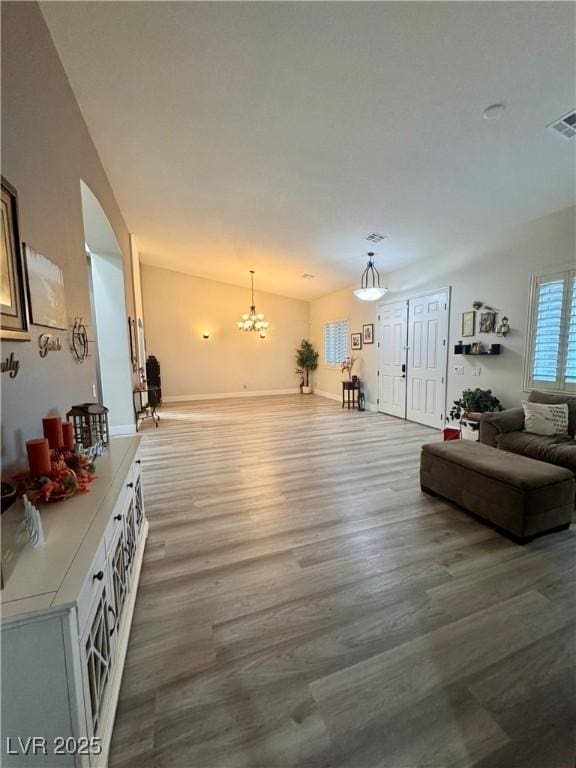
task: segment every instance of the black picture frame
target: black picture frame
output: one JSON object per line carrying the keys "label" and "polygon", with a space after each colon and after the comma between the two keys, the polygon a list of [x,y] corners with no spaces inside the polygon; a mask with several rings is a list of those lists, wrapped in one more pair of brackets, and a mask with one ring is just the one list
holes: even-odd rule
{"label": "black picture frame", "polygon": [[[2,176],[1,181],[1,251],[0,256],[1,268],[0,311],[0,339],[7,341],[30,341],[31,337],[29,326],[28,304],[27,297],[27,274],[21,245],[18,210],[18,197],[16,189]],[[10,303],[3,302],[4,298],[8,298]]]}
{"label": "black picture frame", "polygon": [[130,360],[133,373],[137,371],[137,366],[138,360],[137,355],[136,322],[134,318],[128,317],[129,336],[130,354]]}
{"label": "black picture frame", "polygon": [[485,311],[480,314],[480,318],[479,333],[492,333],[495,331],[496,323],[496,312],[489,310],[490,311]]}
{"label": "black picture frame", "polygon": [[351,333],[351,350],[362,350],[362,333]]}
{"label": "black picture frame", "polygon": [[364,324],[362,327],[362,339],[363,345],[374,344],[374,323]]}

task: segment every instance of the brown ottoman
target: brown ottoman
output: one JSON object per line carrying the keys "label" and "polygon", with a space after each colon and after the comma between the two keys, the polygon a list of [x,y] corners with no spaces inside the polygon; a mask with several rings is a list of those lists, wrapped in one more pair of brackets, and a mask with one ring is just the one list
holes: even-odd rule
{"label": "brown ottoman", "polygon": [[575,484],[574,475],[570,470],[467,440],[452,441],[427,444],[422,447],[420,474],[421,487],[424,491],[444,497],[472,512],[523,542],[543,533],[569,528],[574,508]]}

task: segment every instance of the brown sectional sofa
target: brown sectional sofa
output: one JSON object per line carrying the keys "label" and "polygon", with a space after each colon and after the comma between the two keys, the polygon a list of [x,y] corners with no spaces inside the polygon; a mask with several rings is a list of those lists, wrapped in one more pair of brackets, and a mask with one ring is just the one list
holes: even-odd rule
{"label": "brown sectional sofa", "polygon": [[569,407],[569,435],[543,436],[524,432],[524,413],[522,408],[513,408],[501,412],[483,413],[480,423],[480,443],[501,449],[505,451],[541,461],[571,470],[576,475],[576,397],[565,395],[556,395],[538,391],[532,391],[527,399],[532,402],[551,404],[567,403]]}

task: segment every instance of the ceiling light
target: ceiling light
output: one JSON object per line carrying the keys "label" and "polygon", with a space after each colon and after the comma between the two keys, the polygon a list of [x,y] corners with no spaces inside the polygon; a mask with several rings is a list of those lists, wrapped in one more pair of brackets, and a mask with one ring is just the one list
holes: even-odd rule
{"label": "ceiling light", "polygon": [[493,121],[499,119],[505,111],[506,107],[505,103],[497,103],[487,107],[482,114],[483,119],[489,121]]}
{"label": "ceiling light", "polygon": [[388,236],[378,233],[373,233],[369,234],[365,239],[370,242],[377,243],[383,241]]}
{"label": "ceiling light", "polygon": [[[369,251],[368,255],[369,259],[361,278],[361,287],[353,291],[354,295],[359,299],[365,301],[375,301],[384,296],[388,289],[380,287],[380,281],[379,274],[374,265],[373,259],[374,253]],[[369,285],[370,280],[372,284]]]}
{"label": "ceiling light", "polygon": [[303,273],[302,276],[302,278],[310,280],[315,278],[315,275],[307,273]]}
{"label": "ceiling light", "polygon": [[256,312],[256,309],[254,299],[254,270],[250,270],[251,278],[251,301],[250,312],[242,315],[242,319],[236,323],[240,330],[249,331],[258,331],[260,338],[266,338],[266,332],[270,324],[264,319],[264,314]]}

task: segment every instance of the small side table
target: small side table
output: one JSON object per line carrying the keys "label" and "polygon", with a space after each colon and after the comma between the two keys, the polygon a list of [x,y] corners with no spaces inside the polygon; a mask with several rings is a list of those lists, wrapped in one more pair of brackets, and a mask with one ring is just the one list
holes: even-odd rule
{"label": "small side table", "polygon": [[[157,388],[150,386],[141,386],[134,389],[133,395],[134,401],[134,407],[136,419],[136,432],[141,422],[148,418],[152,418],[157,429],[160,417],[156,410],[156,406],[158,402]],[[144,394],[147,395],[146,400],[142,399]]]}
{"label": "small side table", "polygon": [[463,415],[460,421],[460,428],[461,438],[472,440],[478,442],[479,440],[479,434],[481,415],[480,413],[470,413]]}
{"label": "small side table", "polygon": [[351,381],[342,381],[342,408],[344,408],[346,403],[349,410],[352,405],[352,409],[358,407],[358,401],[357,396],[360,392],[361,384],[359,380]]}

